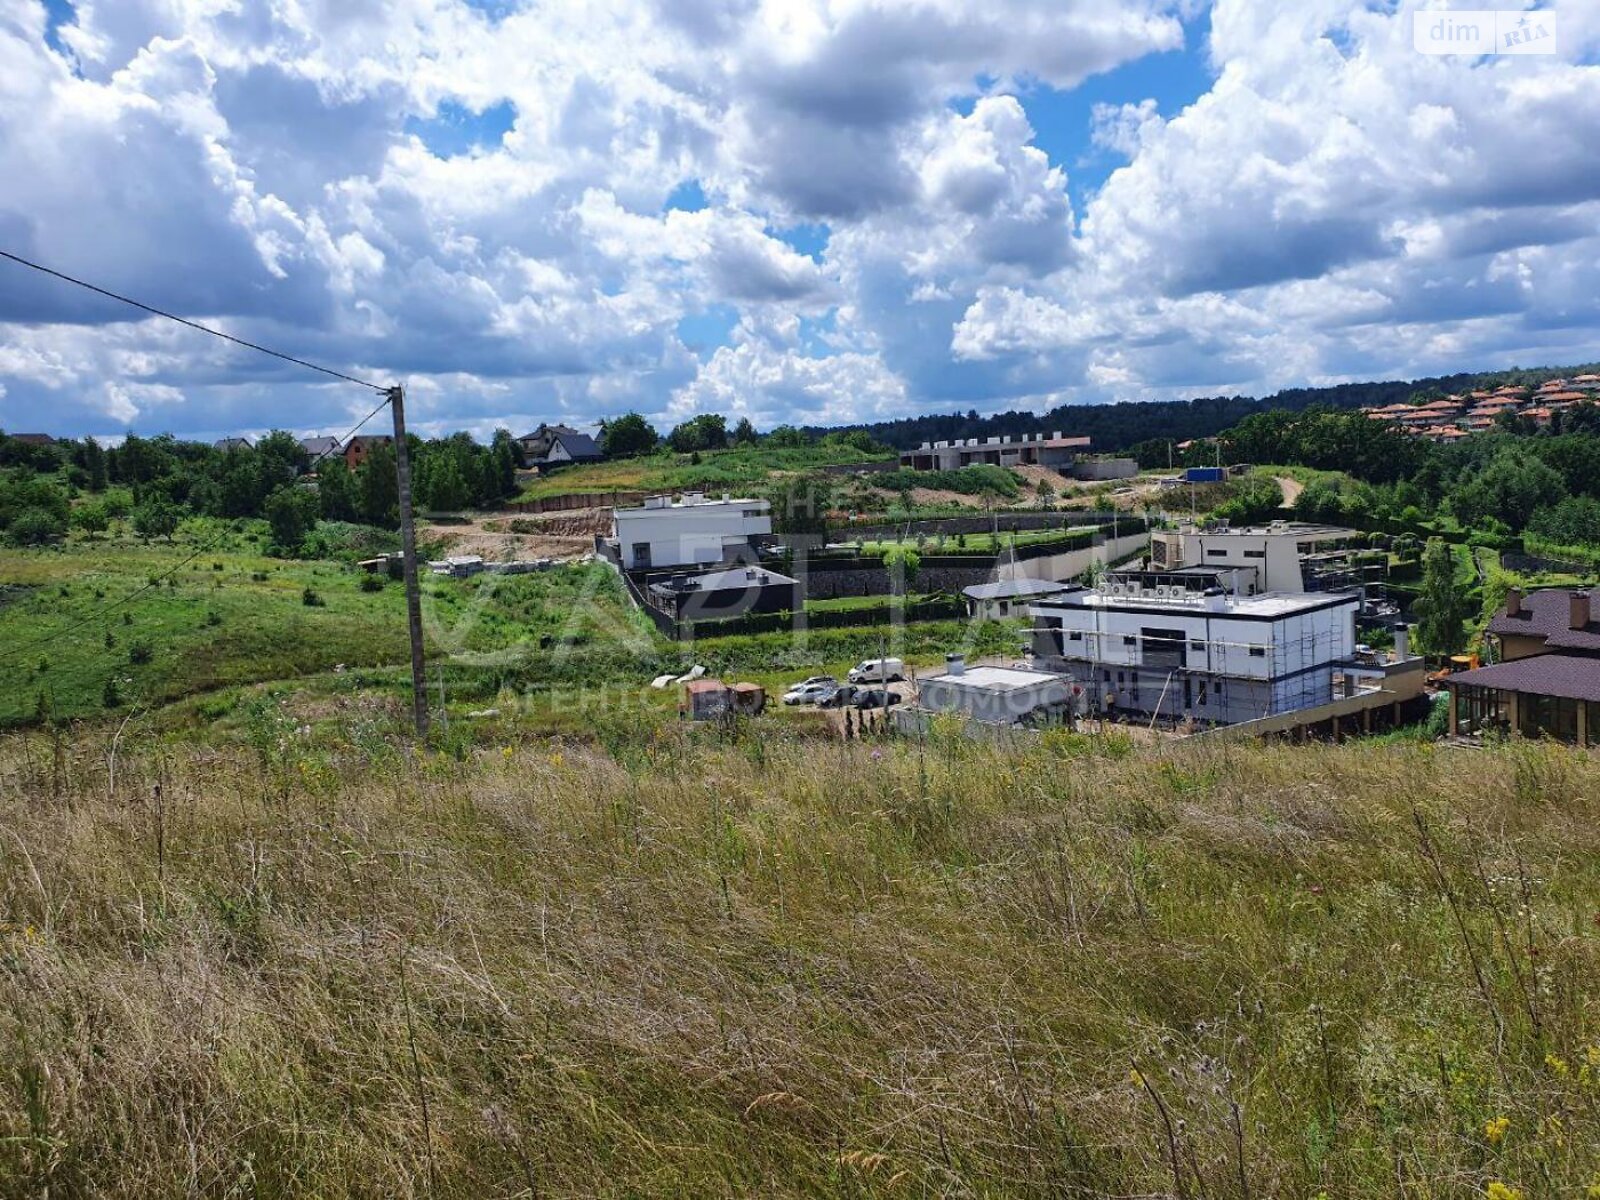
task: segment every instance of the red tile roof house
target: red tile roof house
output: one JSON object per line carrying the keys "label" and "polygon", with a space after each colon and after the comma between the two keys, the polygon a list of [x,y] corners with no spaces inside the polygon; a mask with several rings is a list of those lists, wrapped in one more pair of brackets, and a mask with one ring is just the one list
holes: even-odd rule
{"label": "red tile roof house", "polygon": [[1450,694],[1450,732],[1457,737],[1492,730],[1514,731],[1532,739],[1546,736],[1575,745],[1600,747],[1600,596],[1574,589],[1544,589],[1524,597],[1514,588],[1508,592],[1504,611],[1491,621],[1487,630],[1498,642],[1502,662],[1448,677],[1444,683]]}

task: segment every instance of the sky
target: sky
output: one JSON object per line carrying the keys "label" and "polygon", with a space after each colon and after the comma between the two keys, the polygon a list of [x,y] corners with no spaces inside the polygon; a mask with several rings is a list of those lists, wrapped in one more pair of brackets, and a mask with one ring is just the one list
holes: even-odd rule
{"label": "sky", "polygon": [[[702,411],[777,423],[843,424],[925,413],[1178,398],[1600,359],[1600,3],[1554,0],[1535,15],[1551,29],[1556,54],[1425,55],[1412,42],[1418,3],[1320,0],[0,0],[0,248],[347,374],[407,387],[409,421],[423,433],[592,423],[631,409],[666,427]],[[61,434],[340,432],[371,407],[371,394],[139,314],[0,260],[0,429]]]}

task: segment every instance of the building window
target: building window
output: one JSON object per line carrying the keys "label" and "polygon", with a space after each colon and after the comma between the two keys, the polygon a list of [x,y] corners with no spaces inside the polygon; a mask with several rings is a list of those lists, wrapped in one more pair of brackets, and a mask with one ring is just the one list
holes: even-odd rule
{"label": "building window", "polygon": [[1190,648],[1192,651],[1203,652],[1205,649],[1205,643],[1202,641],[1190,641]]}
{"label": "building window", "polygon": [[1082,632],[1074,631],[1069,634],[1069,639],[1073,641],[1077,641],[1081,642],[1083,638]]}
{"label": "building window", "polygon": [[1207,549],[1207,557],[1216,558],[1226,558],[1228,551],[1225,549]]}
{"label": "building window", "polygon": [[1220,680],[1213,681],[1212,688],[1214,694],[1220,695],[1222,692],[1222,684]]}
{"label": "building window", "polygon": [[1265,648],[1258,646],[1249,647],[1249,656],[1258,658],[1265,657]]}
{"label": "building window", "polygon": [[1457,733],[1479,733],[1500,727],[1502,719],[1500,701],[1501,693],[1495,689],[1480,687],[1461,687],[1457,689],[1456,705]]}
{"label": "building window", "polygon": [[1260,559],[1265,559],[1266,555],[1265,550],[1246,550],[1242,553],[1245,558]]}
{"label": "building window", "polygon": [[1523,695],[1520,699],[1521,731],[1525,737],[1536,738],[1547,735],[1562,742],[1575,743],[1577,739],[1577,700],[1545,696]]}
{"label": "building window", "polygon": [[1137,645],[1137,637],[1128,635],[1123,636],[1123,644],[1126,646],[1133,646]]}

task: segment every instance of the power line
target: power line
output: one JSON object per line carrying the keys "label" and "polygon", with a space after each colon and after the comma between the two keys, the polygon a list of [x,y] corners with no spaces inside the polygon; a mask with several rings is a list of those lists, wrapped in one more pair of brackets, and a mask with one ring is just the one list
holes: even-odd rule
{"label": "power line", "polygon": [[[96,622],[102,617],[130,603],[175,575],[190,563],[212,550],[223,539],[224,533],[220,530],[216,535],[168,570],[149,578],[144,585],[120,599],[98,606],[97,610],[56,632],[12,647],[8,652],[0,655],[0,663],[9,662],[30,651],[50,644]],[[385,388],[385,399],[357,423],[340,441],[347,443],[363,427],[389,405],[393,394]],[[308,469],[313,468],[331,453],[331,447],[311,460]]]}
{"label": "power line", "polygon": [[113,300],[210,335],[237,345],[332,377],[377,391],[388,392],[384,387],[263,346],[157,308],[32,261],[0,248],[0,257]]}

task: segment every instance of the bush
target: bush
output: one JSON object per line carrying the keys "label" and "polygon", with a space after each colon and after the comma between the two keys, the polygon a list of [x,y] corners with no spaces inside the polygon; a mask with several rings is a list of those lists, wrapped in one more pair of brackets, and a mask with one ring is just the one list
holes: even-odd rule
{"label": "bush", "polygon": [[42,545],[59,540],[66,534],[67,522],[43,508],[29,508],[22,511],[12,520],[7,530],[7,537],[14,544],[20,546]]}
{"label": "bush", "polygon": [[382,575],[367,574],[362,577],[359,586],[360,590],[365,593],[374,593],[383,591],[387,581]]}
{"label": "bush", "polygon": [[313,588],[306,586],[302,593],[302,604],[307,607],[321,607],[325,606],[325,602]]}
{"label": "bush", "polygon": [[151,662],[153,658],[153,651],[149,644],[142,642],[131,643],[128,650],[128,661],[134,665],[144,665]]}

